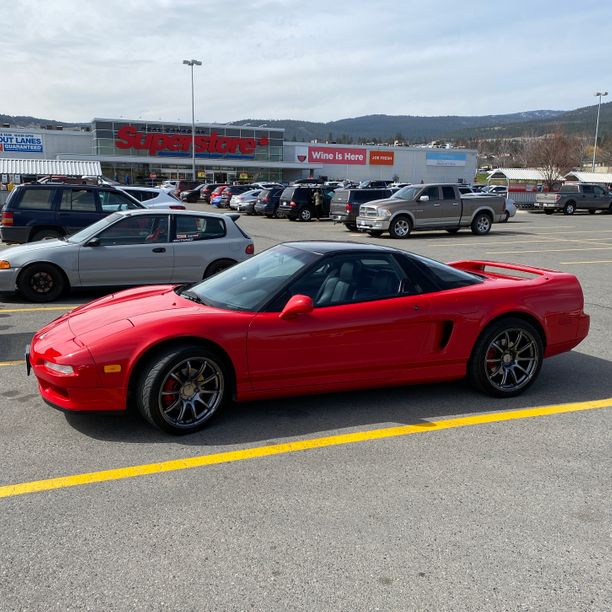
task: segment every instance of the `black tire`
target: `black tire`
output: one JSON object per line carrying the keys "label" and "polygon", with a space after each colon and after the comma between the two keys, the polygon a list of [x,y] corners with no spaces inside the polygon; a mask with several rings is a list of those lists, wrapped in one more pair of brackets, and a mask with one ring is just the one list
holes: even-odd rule
{"label": "black tire", "polygon": [[177,435],[192,433],[203,428],[214,415],[218,413],[229,400],[231,393],[230,370],[222,356],[207,348],[186,344],[178,347],[170,347],[160,352],[145,363],[136,382],[136,402],[140,413],[144,419],[161,430]]}
{"label": "black tire", "polygon": [[204,273],[203,278],[205,279],[210,277],[226,269],[231,267],[237,263],[236,261],[229,259],[221,259],[215,261],[208,265]]}
{"label": "black tire", "polygon": [[51,264],[41,263],[31,265],[22,272],[19,277],[17,283],[18,288],[28,301],[40,303],[50,302],[59,298],[67,287],[67,284],[64,276],[60,269]]}
{"label": "black tire", "polygon": [[346,223],[344,224],[347,230],[350,231],[354,232],[357,231],[357,227],[355,223]]}
{"label": "black tire", "polygon": [[545,209],[544,212],[547,215],[552,215],[554,212],[554,210]]}
{"label": "black tire", "polygon": [[63,234],[61,231],[52,229],[42,229],[44,230],[39,230],[34,233],[30,240],[31,241],[37,241],[49,238],[59,238],[63,236]]}
{"label": "black tire", "polygon": [[308,207],[303,207],[298,213],[298,220],[304,222],[309,222],[312,220],[313,214],[312,210]]}
{"label": "black tire", "polygon": [[459,232],[460,228],[453,228],[451,229],[447,229],[446,231],[450,234],[457,234]]}
{"label": "black tire", "polygon": [[378,237],[382,236],[383,232],[382,230],[368,230],[367,232],[370,236],[374,237]]}
{"label": "black tire", "polygon": [[590,215],[594,215],[596,212],[596,210],[594,209],[589,209],[588,212]]}
{"label": "black tire", "polygon": [[479,212],[473,219],[470,227],[472,232],[476,235],[485,235],[489,233],[491,229],[492,225],[492,221],[490,213],[485,212]]}
{"label": "black tire", "polygon": [[573,215],[575,212],[575,203],[573,202],[567,202],[564,207],[563,210],[563,214],[566,215]]}
{"label": "black tire", "polygon": [[519,318],[509,317],[494,322],[481,333],[472,351],[467,370],[470,383],[483,393],[497,397],[513,397],[523,392],[536,380],[542,365],[544,350],[542,338],[539,331],[531,324]]}
{"label": "black tire", "polygon": [[389,232],[392,238],[401,239],[405,239],[409,237],[412,230],[412,222],[409,216],[403,215],[399,215],[391,221],[389,228]]}

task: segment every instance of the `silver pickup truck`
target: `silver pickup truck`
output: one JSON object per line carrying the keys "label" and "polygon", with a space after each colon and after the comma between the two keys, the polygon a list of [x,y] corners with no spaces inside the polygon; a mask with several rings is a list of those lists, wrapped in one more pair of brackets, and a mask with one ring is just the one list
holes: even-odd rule
{"label": "silver pickup truck", "polygon": [[543,210],[547,214],[552,214],[556,211],[561,211],[566,215],[572,215],[577,210],[588,210],[590,214],[594,214],[598,210],[606,210],[612,213],[612,196],[599,185],[583,183],[567,184],[562,186],[559,192],[537,194],[534,206],[537,209]]}
{"label": "silver pickup truck", "polygon": [[356,221],[357,229],[368,233],[373,236],[379,236],[386,231],[394,238],[407,238],[413,230],[445,230],[451,233],[457,232],[462,228],[470,227],[474,234],[481,235],[488,234],[493,222],[502,222],[506,219],[505,198],[501,196],[484,196],[476,194],[461,194],[457,185],[449,184],[421,184],[404,187],[387,199],[374,201],[361,205]]}

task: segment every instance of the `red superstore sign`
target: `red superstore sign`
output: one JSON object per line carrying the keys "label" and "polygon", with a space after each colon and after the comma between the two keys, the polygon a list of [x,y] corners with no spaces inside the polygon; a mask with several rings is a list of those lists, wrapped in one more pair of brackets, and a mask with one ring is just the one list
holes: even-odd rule
{"label": "red superstore sign", "polygon": [[[150,155],[184,155],[191,152],[192,134],[168,134],[139,132],[133,125],[127,125],[118,130],[115,146],[120,149],[128,149],[147,150]],[[195,135],[195,153],[205,156],[216,157],[253,157],[257,146],[267,146],[269,141],[267,137],[253,138],[244,138],[228,136],[220,136],[215,130],[209,135]]]}
{"label": "red superstore sign", "polygon": [[367,160],[367,152],[365,148],[332,147],[312,146],[308,146],[308,162],[314,163],[352,165],[365,165]]}

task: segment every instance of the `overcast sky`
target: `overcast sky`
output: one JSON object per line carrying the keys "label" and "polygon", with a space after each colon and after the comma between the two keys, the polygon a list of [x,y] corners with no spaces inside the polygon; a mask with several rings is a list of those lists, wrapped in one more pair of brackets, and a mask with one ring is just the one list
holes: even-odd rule
{"label": "overcast sky", "polygon": [[420,115],[488,115],[543,109],[570,109],[595,104],[594,91],[612,89],[612,34],[612,4],[602,0],[558,1],[381,0],[5,0],[3,35],[0,39],[1,113],[84,123],[96,116],[191,121],[190,68],[181,64],[183,59],[200,58],[204,65],[195,69],[196,121],[226,122],[245,118],[326,121],[369,114]]}

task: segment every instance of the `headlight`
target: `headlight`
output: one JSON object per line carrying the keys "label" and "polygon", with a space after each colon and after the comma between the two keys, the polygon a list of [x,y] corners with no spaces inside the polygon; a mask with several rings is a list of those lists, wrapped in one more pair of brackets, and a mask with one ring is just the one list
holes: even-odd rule
{"label": "headlight", "polygon": [[387,209],[377,209],[377,213],[379,217],[387,218],[391,217],[391,211]]}
{"label": "headlight", "polygon": [[68,365],[63,365],[55,363],[48,361],[43,361],[43,365],[47,368],[53,371],[66,375],[70,375],[74,374],[74,370],[72,366]]}
{"label": "headlight", "polygon": [[0,260],[0,269],[4,269],[4,270],[12,268],[9,262],[5,260]]}

